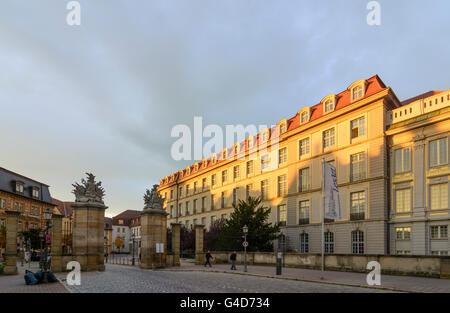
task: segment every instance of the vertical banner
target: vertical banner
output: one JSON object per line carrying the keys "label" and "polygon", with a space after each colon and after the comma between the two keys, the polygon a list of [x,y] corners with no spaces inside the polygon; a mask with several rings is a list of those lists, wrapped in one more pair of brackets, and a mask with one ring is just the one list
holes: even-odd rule
{"label": "vertical banner", "polygon": [[336,168],[327,162],[324,162],[324,197],[324,210],[325,212],[324,217],[330,219],[341,219],[341,213],[337,181]]}

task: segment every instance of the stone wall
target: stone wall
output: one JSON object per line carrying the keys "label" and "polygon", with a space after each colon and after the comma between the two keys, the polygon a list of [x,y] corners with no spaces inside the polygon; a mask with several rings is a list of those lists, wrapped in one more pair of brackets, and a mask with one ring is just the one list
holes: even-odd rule
{"label": "stone wall", "polygon": [[[431,277],[450,278],[450,257],[420,256],[397,256],[375,255],[325,255],[325,264],[326,270],[361,272],[369,272],[366,268],[368,262],[373,261],[380,262],[382,274],[402,275]],[[316,254],[285,253],[283,256],[283,267],[289,267],[306,268],[320,270],[321,264],[321,254]],[[276,265],[276,255],[271,252],[248,252],[247,259],[249,265]],[[216,263],[228,263],[231,252],[211,252]],[[243,264],[243,252],[237,253],[237,263]]]}

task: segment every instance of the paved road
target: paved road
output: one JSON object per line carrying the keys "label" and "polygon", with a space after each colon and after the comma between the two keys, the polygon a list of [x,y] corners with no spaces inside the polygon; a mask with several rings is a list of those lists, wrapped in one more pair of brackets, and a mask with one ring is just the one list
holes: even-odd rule
{"label": "paved road", "polygon": [[97,292],[105,292],[134,293],[138,292],[149,293],[165,293],[169,292],[178,293],[268,293],[276,292],[285,293],[320,292],[385,292],[385,291],[365,288],[286,280],[239,275],[223,273],[203,272],[175,272],[143,270],[136,267],[106,264],[106,272],[94,272],[82,273],[80,286],[69,286],[64,282],[67,289],[72,292],[88,293]]}

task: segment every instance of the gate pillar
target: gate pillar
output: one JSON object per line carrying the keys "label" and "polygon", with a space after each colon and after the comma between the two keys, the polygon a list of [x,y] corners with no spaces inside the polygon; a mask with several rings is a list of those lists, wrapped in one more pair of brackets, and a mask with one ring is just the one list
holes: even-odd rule
{"label": "gate pillar", "polygon": [[18,218],[21,212],[13,211],[5,211],[6,215],[7,215],[6,220],[6,247],[5,252],[6,262],[4,270],[5,275],[17,275],[17,244],[18,222]]}
{"label": "gate pillar", "polygon": [[204,250],[203,252],[204,240],[204,225],[195,225],[195,264],[198,265],[203,265],[205,261]]}

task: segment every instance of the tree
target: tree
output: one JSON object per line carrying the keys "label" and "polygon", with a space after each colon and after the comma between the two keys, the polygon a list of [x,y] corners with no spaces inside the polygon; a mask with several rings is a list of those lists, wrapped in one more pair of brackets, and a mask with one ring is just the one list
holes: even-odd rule
{"label": "tree", "polygon": [[180,243],[181,253],[188,256],[194,254],[195,248],[195,231],[192,227],[188,228],[183,225],[181,225],[180,234]]}
{"label": "tree", "polygon": [[30,243],[30,247],[32,250],[36,250],[40,249],[41,245],[41,239],[39,236],[40,230],[38,229],[29,229],[28,231],[24,231],[20,233],[24,241],[24,243]]}
{"label": "tree", "polygon": [[217,246],[217,243],[221,235],[223,228],[225,224],[225,219],[221,218],[222,219],[215,220],[211,225],[208,231],[205,232],[204,239],[204,244],[205,250],[218,251],[216,250]]}
{"label": "tree", "polygon": [[247,201],[240,200],[238,205],[233,205],[234,209],[229,218],[222,229],[219,239],[217,243],[217,248],[221,250],[243,250],[243,228],[245,224],[248,228],[247,240],[249,244],[246,251],[273,251],[273,245],[272,241],[279,237],[280,229],[278,224],[273,225],[267,222],[270,214],[270,209],[261,205],[261,197],[254,198],[250,197]]}

